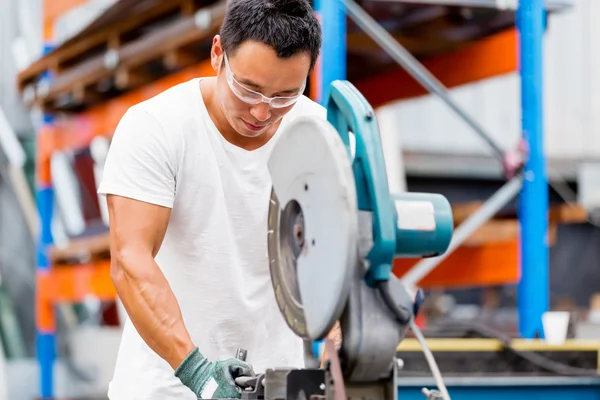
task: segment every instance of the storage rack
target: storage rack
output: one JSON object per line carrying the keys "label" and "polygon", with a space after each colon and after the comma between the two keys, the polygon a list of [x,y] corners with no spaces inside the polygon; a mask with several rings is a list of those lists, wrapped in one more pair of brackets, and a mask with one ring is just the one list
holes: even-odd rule
{"label": "storage rack", "polygon": [[[477,228],[465,234],[454,253],[437,265],[399,262],[394,271],[403,273],[438,267],[430,276],[437,283],[456,283],[455,278],[480,284],[496,284],[518,279],[518,269],[509,267],[517,264],[517,224],[504,221],[489,220],[499,206],[521,190],[522,262],[519,311],[521,332],[528,338],[541,329],[541,315],[548,307],[547,278],[548,274],[547,235],[551,244],[556,223],[585,220],[585,211],[549,207],[545,192],[546,185],[542,147],[541,82],[542,73],[541,48],[545,17],[542,0],[522,0],[518,10],[519,30],[513,28],[514,11],[509,1],[375,0],[365,2],[374,7],[382,3],[410,5],[405,25],[427,24],[441,5],[485,7],[504,6],[503,10],[484,20],[483,25],[492,22],[496,29],[488,32],[484,27],[462,44],[419,42],[382,28],[385,17],[381,12],[373,19],[353,0],[314,0],[314,6],[324,26],[324,45],[319,65],[311,77],[309,91],[312,98],[321,101],[330,82],[336,79],[351,79],[375,107],[391,101],[423,94],[425,88],[445,98],[445,88],[517,69],[517,56],[521,58],[523,127],[530,150],[524,170],[524,181],[512,180],[493,203],[458,205],[454,207],[457,224],[475,219]],[[42,230],[37,250],[37,354],[41,369],[40,397],[53,398],[53,366],[55,358],[55,323],[54,306],[59,302],[79,302],[89,294],[107,300],[115,300],[115,291],[111,283],[108,233],[74,241],[65,249],[54,249],[51,228],[54,196],[50,165],[51,154],[65,149],[86,147],[97,136],[109,137],[127,108],[176,84],[198,76],[214,75],[207,58],[211,36],[218,32],[225,8],[225,1],[173,0],[166,2],[151,0],[120,0],[75,37],[56,47],[52,46],[52,21],[46,21],[46,55],[19,74],[18,84],[26,104],[42,108],[46,116],[37,136],[37,198]],[[463,72],[437,80],[444,68],[464,59],[483,59],[492,52],[501,50],[505,56],[498,65],[463,64]],[[472,256],[474,252],[483,260],[477,274],[456,269]],[[393,80],[407,83],[403,90],[376,92],[373,87],[385,87]],[[494,277],[488,273],[490,262],[504,262],[506,274]],[[567,0],[546,2],[550,11],[571,5]],[[388,55],[387,63],[379,63],[373,55],[383,48]],[[402,71],[390,69],[390,61],[401,63]],[[475,130],[485,136],[485,129],[474,125]],[[517,54],[515,42],[518,37],[521,51]],[[499,225],[504,239],[497,241]],[[62,0],[71,6],[82,2]],[[457,112],[469,119],[458,107]]]}

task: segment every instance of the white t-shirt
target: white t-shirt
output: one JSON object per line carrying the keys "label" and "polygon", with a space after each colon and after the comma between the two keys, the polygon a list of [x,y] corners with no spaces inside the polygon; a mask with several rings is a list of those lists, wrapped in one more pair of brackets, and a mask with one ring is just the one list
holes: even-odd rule
{"label": "white t-shirt", "polygon": [[[254,151],[247,151],[231,144],[223,138],[210,118],[200,93],[200,77],[175,86],[156,96],[132,107],[126,112],[116,129],[106,161],[98,193],[119,195],[172,208],[170,220],[162,246],[156,258],[179,303],[185,323],[195,344],[210,361],[234,357],[237,347],[248,350],[247,361],[258,373],[272,367],[304,367],[302,340],[289,329],[276,304],[269,273],[267,251],[267,219],[271,182],[266,163],[272,148],[284,126],[297,116],[310,114],[326,117],[326,109],[304,96],[284,118],[278,131],[266,145]],[[147,346],[128,318],[125,324],[113,378],[108,393],[110,400],[195,400],[193,393],[176,378],[171,367]]]}

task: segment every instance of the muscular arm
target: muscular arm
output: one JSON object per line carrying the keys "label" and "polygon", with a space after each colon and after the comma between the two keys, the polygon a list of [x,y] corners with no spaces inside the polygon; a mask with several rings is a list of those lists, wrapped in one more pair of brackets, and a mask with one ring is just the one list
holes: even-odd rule
{"label": "muscular arm", "polygon": [[111,265],[111,277],[117,292],[134,326],[148,346],[169,363],[175,370],[194,347],[184,323],[178,303],[165,277],[154,260],[163,240],[170,215],[171,209],[119,196],[107,195],[107,201],[110,219]]}

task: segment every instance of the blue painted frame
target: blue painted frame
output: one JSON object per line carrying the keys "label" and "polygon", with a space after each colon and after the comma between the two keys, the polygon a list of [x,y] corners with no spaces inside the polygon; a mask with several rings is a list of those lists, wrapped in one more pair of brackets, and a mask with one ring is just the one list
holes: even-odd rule
{"label": "blue painted frame", "polygon": [[318,74],[320,83],[318,93],[317,100],[321,105],[326,106],[327,100],[327,94],[332,81],[346,79],[347,71],[346,57],[347,51],[346,39],[347,19],[345,8],[343,4],[340,0],[313,0],[313,6],[320,19],[322,26],[323,44],[322,44]]}
{"label": "blue painted frame", "polygon": [[[494,378],[490,377],[466,378],[461,379],[451,378],[445,379],[448,390],[452,400],[530,400],[536,398],[547,400],[565,400],[569,399],[586,400],[600,400],[600,379],[590,378],[575,378],[555,376],[547,377],[502,377]],[[412,378],[401,378],[398,387],[398,400],[426,400],[421,391],[421,387],[436,388],[433,379]]]}
{"label": "blue painted frame", "polygon": [[548,183],[546,173],[546,162],[544,154],[543,128],[543,38],[545,27],[544,0],[521,0],[517,15],[517,26],[519,31],[522,117],[522,131],[524,139],[527,143],[529,153],[525,166],[523,184],[519,205],[519,217],[521,228],[521,277],[518,287],[519,332],[525,338],[543,337],[542,314],[549,309],[549,260],[548,229]]}

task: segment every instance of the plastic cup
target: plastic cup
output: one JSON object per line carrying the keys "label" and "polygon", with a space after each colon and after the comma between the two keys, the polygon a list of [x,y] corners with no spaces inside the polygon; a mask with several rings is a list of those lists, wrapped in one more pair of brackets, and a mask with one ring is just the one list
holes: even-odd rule
{"label": "plastic cup", "polygon": [[565,311],[550,311],[552,312],[547,312],[542,315],[542,319],[545,341],[549,344],[554,345],[558,345],[562,344],[566,341],[570,317],[570,313]]}

